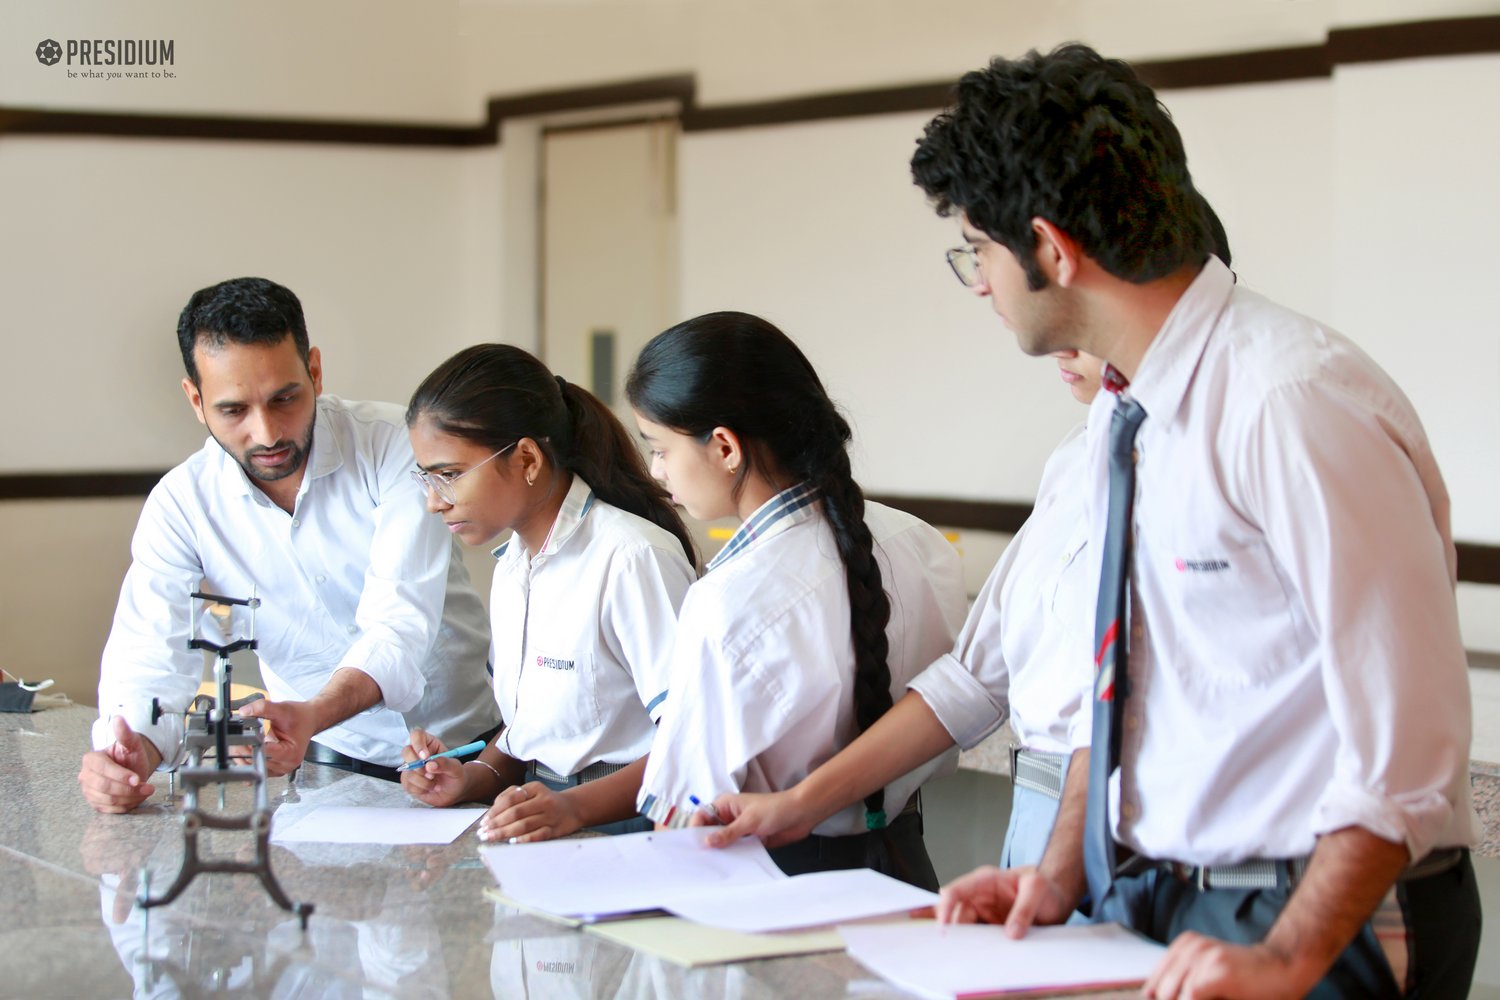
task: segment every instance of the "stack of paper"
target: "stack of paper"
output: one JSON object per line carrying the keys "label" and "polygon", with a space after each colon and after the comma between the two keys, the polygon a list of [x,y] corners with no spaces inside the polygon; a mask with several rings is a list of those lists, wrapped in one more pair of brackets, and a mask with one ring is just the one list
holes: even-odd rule
{"label": "stack of paper", "polygon": [[692,921],[741,933],[765,933],[827,926],[935,906],[937,894],[909,885],[866,868],[805,874],[769,883],[732,886],[705,893],[701,891],[673,896],[663,901],[663,908]]}
{"label": "stack of paper", "polygon": [[605,837],[553,841],[519,845],[493,845],[480,848],[482,857],[505,895],[532,909],[586,921],[661,908],[666,899],[677,894],[785,879],[758,841],[745,840],[722,850],[708,849],[702,842],[706,829],[685,829]]}
{"label": "stack of paper", "polygon": [[1032,928],[1022,940],[1011,940],[1000,925],[939,925],[929,921],[839,927],[849,953],[881,977],[920,996],[948,1000],[1011,996],[1030,996],[1130,988],[1142,984],[1165,952],[1165,948],[1114,924]]}
{"label": "stack of paper", "polygon": [[781,957],[843,950],[843,943],[838,931],[830,929],[771,934],[747,934],[700,925],[674,916],[614,921],[590,925],[585,929],[588,933],[689,968],[766,958]]}
{"label": "stack of paper", "polygon": [[653,910],[667,910],[702,924],[745,933],[762,933],[798,929],[907,911],[935,904],[938,896],[869,870],[826,872],[788,878],[778,869],[760,842],[748,838],[724,849],[710,849],[702,843],[707,830],[690,828],[612,837],[480,848],[483,857],[504,894],[529,909],[588,921]]}

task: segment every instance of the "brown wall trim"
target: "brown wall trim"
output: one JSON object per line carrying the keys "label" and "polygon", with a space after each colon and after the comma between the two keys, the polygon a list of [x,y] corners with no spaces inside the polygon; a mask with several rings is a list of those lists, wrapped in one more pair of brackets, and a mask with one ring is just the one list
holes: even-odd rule
{"label": "brown wall trim", "polygon": [[696,78],[685,74],[524,95],[496,98],[489,101],[487,115],[488,127],[494,129],[497,140],[499,126],[503,119],[676,99],[685,109],[696,104]]}
{"label": "brown wall trim", "polygon": [[970,530],[982,530],[1010,534],[1018,532],[1032,511],[1032,504],[1025,502],[999,502],[891,495],[870,495],[867,499],[907,512],[934,526]]}
{"label": "brown wall trim", "polygon": [[22,474],[0,474],[0,501],[9,500],[84,499],[133,496],[145,497],[164,475],[166,470],[140,471]]}
{"label": "brown wall trim", "polygon": [[1500,546],[1460,542],[1456,542],[1458,562],[1458,579],[1463,582],[1479,584],[1500,585]]}
{"label": "brown wall trim", "polygon": [[78,135],[141,138],[313,143],[458,148],[498,145],[504,118],[663,100],[678,100],[685,108],[693,103],[696,83],[691,76],[672,76],[494,99],[488,102],[485,123],[473,126],[412,125],[398,123],[81,113],[0,107],[0,135]]}
{"label": "brown wall trim", "polygon": [[1326,45],[1284,48],[1169,60],[1146,61],[1133,64],[1142,78],[1155,88],[1164,90],[1243,85],[1331,77],[1334,68]]}
{"label": "brown wall trim", "polygon": [[[1023,502],[995,502],[907,496],[873,495],[869,499],[908,512],[935,526],[965,530],[981,530],[1014,534],[1031,514],[1031,505]],[[1492,585],[1500,585],[1500,545],[1457,542],[1458,578],[1461,582]]]}
{"label": "brown wall trim", "polygon": [[[704,131],[938,109],[948,103],[953,81],[804,96],[789,99],[703,107],[697,103],[696,79],[690,75],[677,75],[491,99],[483,123],[469,127],[370,122],[163,116],[64,112],[0,107],[0,139],[7,135],[78,135],[144,138],[234,140],[455,148],[498,144],[504,118],[663,100],[680,102],[684,131]],[[1160,90],[1228,86],[1329,77],[1337,65],[1401,59],[1439,57],[1500,52],[1500,14],[1331,30],[1323,44],[1134,63],[1141,76]]]}
{"label": "brown wall trim", "polygon": [[1459,56],[1500,52],[1500,16],[1491,15],[1330,30],[1326,47],[1333,64],[1349,64],[1402,59]]}
{"label": "brown wall trim", "polygon": [[0,108],[0,135],[115,136],[134,138],[440,147],[447,148],[495,144],[496,132],[487,126],[455,127],[368,122],[166,116],[39,111],[17,108]]}
{"label": "brown wall trim", "polygon": [[[25,474],[0,474],[0,500],[81,499],[146,496],[165,473],[165,469],[144,471]],[[1014,534],[1031,514],[1032,506],[1025,502],[1000,502],[931,497],[872,495],[869,499],[910,513],[929,523],[940,527]],[[1500,585],[1500,546],[1458,542],[1458,575],[1461,582]]]}
{"label": "brown wall trim", "polygon": [[686,107],[681,118],[684,132],[715,130],[938,109],[951,101],[953,82],[946,82],[807,96],[782,100],[706,107]]}

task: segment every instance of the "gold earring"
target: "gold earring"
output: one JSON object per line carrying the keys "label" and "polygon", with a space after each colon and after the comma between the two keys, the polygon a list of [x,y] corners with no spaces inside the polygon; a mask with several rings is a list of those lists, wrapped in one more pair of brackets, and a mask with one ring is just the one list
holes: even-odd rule
{"label": "gold earring", "polygon": [[526,480],[528,487],[534,486],[535,482],[533,476],[527,476]]}
{"label": "gold earring", "polygon": [[727,467],[727,473],[730,475],[736,475],[738,466],[732,465]]}

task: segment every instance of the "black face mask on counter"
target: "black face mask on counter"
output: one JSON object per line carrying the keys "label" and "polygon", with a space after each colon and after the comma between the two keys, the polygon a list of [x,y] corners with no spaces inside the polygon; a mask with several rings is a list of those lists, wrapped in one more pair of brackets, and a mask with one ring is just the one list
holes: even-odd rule
{"label": "black face mask on counter", "polygon": [[25,713],[31,713],[35,692],[22,687],[19,682],[5,682],[0,684],[0,712]]}

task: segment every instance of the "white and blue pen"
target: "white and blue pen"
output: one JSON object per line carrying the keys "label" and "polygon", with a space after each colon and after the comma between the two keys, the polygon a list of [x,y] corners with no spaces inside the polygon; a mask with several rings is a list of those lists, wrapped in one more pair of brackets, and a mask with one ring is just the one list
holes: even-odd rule
{"label": "white and blue pen", "polygon": [[456,757],[481,750],[487,745],[487,741],[479,740],[456,748],[431,755],[427,758],[404,763],[394,768],[398,772],[405,772],[419,768],[429,761],[444,758]]}

